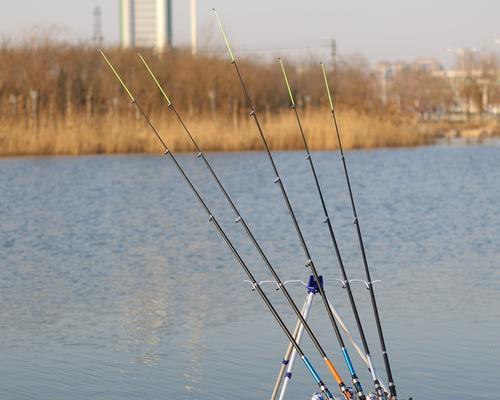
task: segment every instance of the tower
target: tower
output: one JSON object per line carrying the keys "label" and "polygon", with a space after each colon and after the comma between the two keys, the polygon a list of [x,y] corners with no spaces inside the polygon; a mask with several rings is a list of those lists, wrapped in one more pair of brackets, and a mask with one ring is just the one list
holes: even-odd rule
{"label": "tower", "polygon": [[102,23],[101,19],[102,15],[101,8],[98,6],[96,6],[93,14],[94,18],[93,35],[93,42],[96,47],[101,47],[102,45],[103,40],[102,27]]}
{"label": "tower", "polygon": [[334,69],[336,67],[337,57],[337,43],[335,39],[332,39],[331,42],[331,49],[332,65]]}
{"label": "tower", "polygon": [[197,41],[198,37],[197,36],[197,0],[191,0],[191,7],[190,11],[191,15],[191,53],[192,55],[196,55],[197,51]]}
{"label": "tower", "polygon": [[172,47],[172,0],[120,0],[120,35],[122,47],[153,47],[160,51],[168,49]]}

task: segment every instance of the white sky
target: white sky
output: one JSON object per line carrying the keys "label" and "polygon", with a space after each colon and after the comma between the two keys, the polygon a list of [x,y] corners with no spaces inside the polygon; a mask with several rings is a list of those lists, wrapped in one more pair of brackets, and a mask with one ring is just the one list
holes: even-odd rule
{"label": "white sky", "polygon": [[[449,66],[456,56],[446,51],[447,47],[470,47],[500,51],[500,45],[494,43],[494,38],[500,38],[500,0],[313,0],[254,0],[250,1],[232,0],[198,0],[201,41],[209,39],[219,46],[221,41],[210,8],[217,7],[237,52],[250,49],[281,49],[312,46],[310,51],[327,58],[331,50],[327,47],[332,38],[337,39],[339,54],[362,53],[372,62],[401,59],[408,60],[424,56],[436,57]],[[33,26],[46,27],[53,25],[67,28],[64,35],[72,40],[89,39],[92,35],[94,6],[100,5],[103,13],[102,22],[106,43],[113,44],[118,42],[118,0],[0,0],[0,34],[16,38],[26,34]],[[174,45],[188,44],[189,39],[189,0],[174,0]],[[291,55],[299,54],[298,50],[287,52]],[[257,54],[275,54],[269,52]]]}

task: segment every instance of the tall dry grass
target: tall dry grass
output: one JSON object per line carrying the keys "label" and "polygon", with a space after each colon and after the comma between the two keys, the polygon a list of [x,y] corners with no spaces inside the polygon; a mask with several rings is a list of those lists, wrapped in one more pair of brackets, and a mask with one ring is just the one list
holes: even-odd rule
{"label": "tall dry grass", "polygon": [[[95,49],[84,45],[72,45],[47,39],[34,38],[16,45],[0,44],[0,156],[149,152],[158,152],[158,147],[143,121]],[[142,52],[206,150],[228,151],[261,149],[261,144],[251,121],[237,80],[228,60],[207,52],[194,57],[186,50],[179,50],[159,55],[147,50]],[[365,148],[385,146],[409,146],[426,143],[429,139],[420,133],[411,117],[384,108],[380,102],[377,80],[365,64],[358,59],[352,62],[342,61],[332,73],[333,91],[343,108],[339,112],[346,148]],[[242,58],[240,66],[272,147],[283,150],[302,148],[279,66]],[[319,65],[312,63],[299,65],[287,64],[289,75],[312,149],[332,149],[336,147]],[[162,98],[133,50],[108,49],[106,52],[143,106],[167,138],[174,151],[189,151],[190,147],[173,115],[166,108]]]}
{"label": "tall dry grass", "polygon": [[[140,115],[136,114],[133,109],[117,116],[112,113],[90,120],[84,115],[77,114],[72,116],[70,120],[52,120],[40,119],[37,126],[30,126],[29,120],[21,124],[15,120],[4,119],[0,127],[0,156],[31,155],[74,155],[108,153],[158,153],[161,149],[154,136]],[[416,122],[412,118],[404,116],[378,117],[348,109],[338,111],[338,118],[342,131],[344,148],[365,148],[407,146],[414,146],[429,143],[431,138],[419,132]],[[185,115],[184,120],[203,149],[210,151],[261,150],[262,145],[254,123],[250,118],[230,118],[222,116],[215,119],[211,116]],[[295,117],[291,111],[284,110],[271,115],[262,115],[262,124],[271,148],[277,150],[293,150],[303,148]],[[302,111],[302,120],[311,150],[337,149],[337,142],[333,129],[331,116],[327,109],[311,109]],[[156,111],[151,114],[151,119],[173,151],[182,152],[193,150],[181,126],[166,108],[163,112]]]}

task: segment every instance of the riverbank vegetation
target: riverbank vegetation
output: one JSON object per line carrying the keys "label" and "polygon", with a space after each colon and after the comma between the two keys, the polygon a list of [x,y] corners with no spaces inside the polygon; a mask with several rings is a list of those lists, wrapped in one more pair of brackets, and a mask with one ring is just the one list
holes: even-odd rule
{"label": "riverbank vegetation", "polygon": [[[39,37],[14,45],[5,42],[0,45],[0,155],[73,154],[148,152],[156,153],[159,149],[147,127],[94,48],[86,45],[76,45]],[[146,49],[143,53],[186,121],[205,149],[227,151],[260,149],[261,145],[245,104],[238,81],[227,58],[216,52],[206,52],[194,57],[186,50],[178,49],[164,54],[156,54]],[[343,132],[346,148],[364,148],[419,145],[431,142],[436,133],[434,127],[420,123],[414,107],[421,102],[441,104],[451,96],[451,90],[433,77],[418,75],[420,84],[413,89],[399,80],[393,89],[401,101],[396,104],[382,101],[380,84],[376,73],[361,56],[353,56],[339,60],[331,74],[332,89],[338,105],[338,116]],[[294,115],[290,108],[279,66],[275,63],[262,62],[255,58],[240,58],[240,66],[273,149],[300,149],[301,145]],[[318,62],[291,64],[287,66],[296,99],[312,149],[334,149],[337,145],[333,132]],[[177,122],[167,108],[159,92],[145,71],[134,50],[108,49],[108,54],[144,108],[176,151],[191,151]],[[430,94],[428,85],[435,90]],[[413,82],[415,76],[406,78]],[[400,107],[408,103],[411,107]]]}

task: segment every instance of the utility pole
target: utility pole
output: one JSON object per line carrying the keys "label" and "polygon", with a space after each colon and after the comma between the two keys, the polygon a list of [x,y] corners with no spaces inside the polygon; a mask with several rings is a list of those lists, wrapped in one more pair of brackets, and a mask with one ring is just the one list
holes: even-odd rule
{"label": "utility pole", "polygon": [[337,43],[335,39],[332,39],[331,42],[331,50],[332,64],[332,68],[334,69],[336,68],[337,58]]}
{"label": "utility pole", "polygon": [[197,0],[191,0],[191,53],[193,56],[197,54],[197,43],[198,39],[197,34]]}
{"label": "utility pole", "polygon": [[94,8],[93,17],[94,15],[93,37],[93,42],[95,46],[99,48],[102,47],[103,40],[102,27],[102,14],[101,9],[99,5],[98,5]]}

